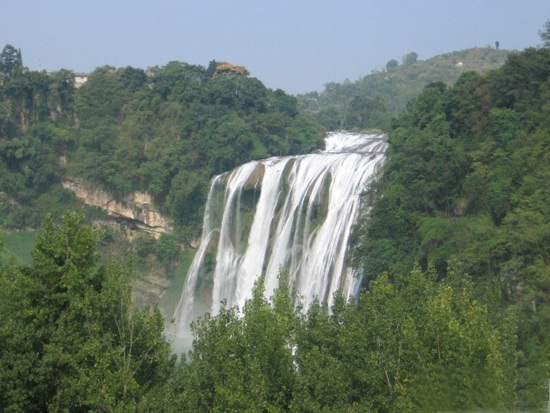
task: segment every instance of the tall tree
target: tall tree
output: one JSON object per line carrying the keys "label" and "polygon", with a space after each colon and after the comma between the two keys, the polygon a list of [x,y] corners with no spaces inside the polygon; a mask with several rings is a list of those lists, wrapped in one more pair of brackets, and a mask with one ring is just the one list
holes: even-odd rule
{"label": "tall tree", "polygon": [[544,24],[542,29],[540,31],[539,29],[539,34],[543,43],[543,47],[548,48],[550,48],[550,20],[547,20]]}
{"label": "tall tree", "polygon": [[9,44],[7,44],[0,55],[0,72],[2,72],[9,78],[22,69],[23,66],[22,61],[21,51]]}
{"label": "tall tree", "polygon": [[33,254],[33,264],[28,267],[5,266],[0,272],[0,409],[33,411],[60,410],[119,410],[134,407],[153,386],[163,383],[172,371],[173,363],[170,354],[170,346],[163,337],[163,320],[157,309],[136,309],[131,300],[125,267],[118,264],[102,264],[94,250],[101,235],[99,231],[83,224],[81,216],[71,213],[64,217],[63,225],[57,228],[50,218],[46,219]]}
{"label": "tall tree", "polygon": [[413,64],[416,63],[416,62],[418,58],[418,54],[415,52],[409,52],[411,53],[407,53],[403,58],[403,65],[408,66]]}
{"label": "tall tree", "polygon": [[399,64],[397,60],[396,59],[392,59],[387,62],[386,67],[387,70],[391,70],[397,68]]}

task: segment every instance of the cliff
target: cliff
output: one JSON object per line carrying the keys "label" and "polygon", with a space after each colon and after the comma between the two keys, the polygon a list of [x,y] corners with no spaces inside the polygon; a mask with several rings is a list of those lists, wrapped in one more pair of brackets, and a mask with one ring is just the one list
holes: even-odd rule
{"label": "cliff", "polygon": [[113,219],[128,221],[135,225],[139,229],[150,233],[157,238],[163,233],[173,230],[167,218],[152,206],[152,197],[148,194],[139,192],[135,192],[119,198],[100,188],[90,186],[80,179],[68,179],[62,182],[62,186],[67,189],[72,190],[78,198],[87,205],[100,208],[107,212],[108,216]]}

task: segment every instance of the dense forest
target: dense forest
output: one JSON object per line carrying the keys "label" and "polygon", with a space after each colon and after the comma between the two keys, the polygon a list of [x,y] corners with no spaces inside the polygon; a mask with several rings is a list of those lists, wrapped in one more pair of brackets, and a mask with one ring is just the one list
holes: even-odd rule
{"label": "dense forest", "polygon": [[196,237],[200,232],[202,210],[211,177],[246,161],[269,156],[309,152],[321,146],[324,129],[298,109],[296,99],[280,90],[270,91],[258,80],[249,76],[245,68],[224,63],[211,62],[208,68],[177,62],[153,68],[147,73],[143,70],[130,67],[119,69],[107,66],[96,69],[83,86],[75,90],[72,73],[64,70],[55,73],[35,72],[23,69],[20,52],[8,44],[0,57],[5,73],[0,91],[0,187],[4,201],[1,206],[0,225],[6,228],[37,227],[45,212],[54,212],[77,203],[58,185],[62,176],[79,177],[104,188],[119,197],[136,189],[149,193],[159,208],[172,218],[183,238]]}
{"label": "dense forest", "polygon": [[380,276],[360,298],[360,305],[338,299],[331,312],[320,303],[314,304],[305,315],[293,302],[293,295],[282,271],[280,288],[269,302],[264,298],[262,281],[257,283],[252,299],[244,307],[242,317],[237,308],[223,308],[218,316],[201,318],[193,327],[195,337],[192,351],[177,364],[163,333],[164,321],[156,308],[137,308],[130,298],[127,264],[101,260],[96,250],[102,231],[84,224],[82,216],[70,212],[58,228],[50,218],[46,219],[34,250],[32,265],[17,266],[3,261],[0,268],[0,409],[8,411],[305,411],[428,411],[482,407],[500,408],[513,405],[515,380],[514,349],[514,318],[493,312],[491,306],[476,300],[471,278],[452,268],[440,283],[434,268],[423,271],[418,267],[405,277]]}
{"label": "dense forest", "polygon": [[[379,412],[485,410],[539,411],[545,408],[550,372],[550,157],[550,42],[542,47],[511,53],[502,67],[483,75],[465,71],[454,85],[432,82],[390,123],[387,162],[380,177],[365,194],[366,217],[356,226],[353,243],[353,265],[364,270],[366,285],[358,301],[346,302],[340,297],[331,309],[318,302],[304,312],[282,269],[280,288],[270,300],[264,297],[261,279],[257,282],[252,299],[241,309],[224,307],[218,316],[206,316],[193,324],[194,349],[186,355],[172,356],[161,313],[154,307],[138,308],[130,298],[130,263],[100,256],[105,231],[93,227],[89,211],[57,184],[64,174],[78,175],[119,193],[145,188],[162,208],[173,216],[182,237],[198,232],[201,206],[210,175],[255,157],[308,151],[318,147],[324,128],[298,106],[297,100],[281,91],[270,91],[240,67],[213,62],[207,69],[174,62],[149,74],[139,69],[98,68],[83,87],[75,90],[70,71],[51,74],[24,71],[20,51],[8,45],[0,57],[0,70],[4,75],[0,92],[0,222],[5,229],[35,226],[47,211],[29,265],[0,258],[0,411],[346,411]],[[64,208],[78,209],[62,216]]]}
{"label": "dense forest", "polygon": [[376,279],[382,273],[393,275],[408,273],[417,263],[426,270],[432,263],[440,278],[448,277],[450,258],[457,259],[454,270],[472,275],[475,297],[493,303],[495,314],[514,309],[518,318],[517,396],[521,408],[539,408],[547,393],[546,379],[549,375],[550,300],[550,189],[550,48],[531,49],[511,54],[503,67],[484,76],[472,72],[466,73],[450,88],[440,82],[429,85],[419,97],[413,100],[393,125],[387,162],[382,177],[368,193],[372,211],[356,232],[355,263],[365,268],[368,279]]}
{"label": "dense forest", "polygon": [[[120,257],[132,257],[134,296],[144,303],[157,302],[166,297],[165,314],[170,313],[193,253],[189,246],[200,236],[203,209],[212,176],[247,161],[269,156],[310,152],[322,144],[324,128],[298,107],[296,99],[280,90],[271,91],[242,67],[214,61],[205,67],[176,62],[148,69],[101,67],[89,75],[86,83],[75,86],[75,74],[66,70],[50,73],[26,70],[20,50],[8,44],[0,55],[0,228],[7,231],[5,255],[26,256],[29,261],[36,230],[47,213],[57,220],[69,209],[85,214],[88,222],[102,223],[107,232],[100,246],[103,253]],[[154,208],[163,214],[173,231],[163,234],[157,242],[147,233],[134,231],[133,220],[114,220],[102,209],[84,206],[73,192],[62,187],[63,182],[76,179],[92,188],[101,188],[109,198],[120,200],[136,191],[151,195]]]}

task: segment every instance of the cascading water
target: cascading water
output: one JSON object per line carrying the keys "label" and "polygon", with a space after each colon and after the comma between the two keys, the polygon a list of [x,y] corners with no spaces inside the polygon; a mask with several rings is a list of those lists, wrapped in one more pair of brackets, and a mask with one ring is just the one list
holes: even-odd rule
{"label": "cascading water", "polygon": [[201,243],[190,269],[174,318],[173,332],[175,351],[190,347],[191,338],[189,327],[191,320],[207,312],[217,314],[223,299],[227,306],[242,305],[250,298],[255,280],[259,277],[264,277],[266,295],[271,296],[277,285],[280,268],[286,268],[306,309],[316,298],[331,305],[334,294],[339,290],[346,298],[356,294],[360,280],[345,264],[350,233],[359,211],[361,195],[384,161],[387,144],[386,135],[371,135],[336,132],[327,135],[324,152],[309,155],[273,158],[250,162],[215,178],[212,183],[205,212]]}

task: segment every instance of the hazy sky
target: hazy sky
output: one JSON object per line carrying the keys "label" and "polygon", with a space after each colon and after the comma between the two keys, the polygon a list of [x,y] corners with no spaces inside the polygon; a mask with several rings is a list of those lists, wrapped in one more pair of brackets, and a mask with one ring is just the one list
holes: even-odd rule
{"label": "hazy sky", "polygon": [[254,77],[260,78],[270,88],[281,88],[293,94],[322,89],[325,82],[355,80],[394,58],[400,61],[404,53],[415,51],[422,60],[439,54],[471,47],[491,45],[498,39],[501,48],[520,50],[541,43],[537,32],[550,17],[550,0],[273,0],[208,0],[198,1],[178,0],[150,1],[138,0],[0,0],[0,47],[8,43],[22,50],[24,64],[34,70],[56,70],[63,68],[85,73],[105,64],[121,67],[129,65],[144,68],[177,60],[205,66],[213,59],[246,66]]}

